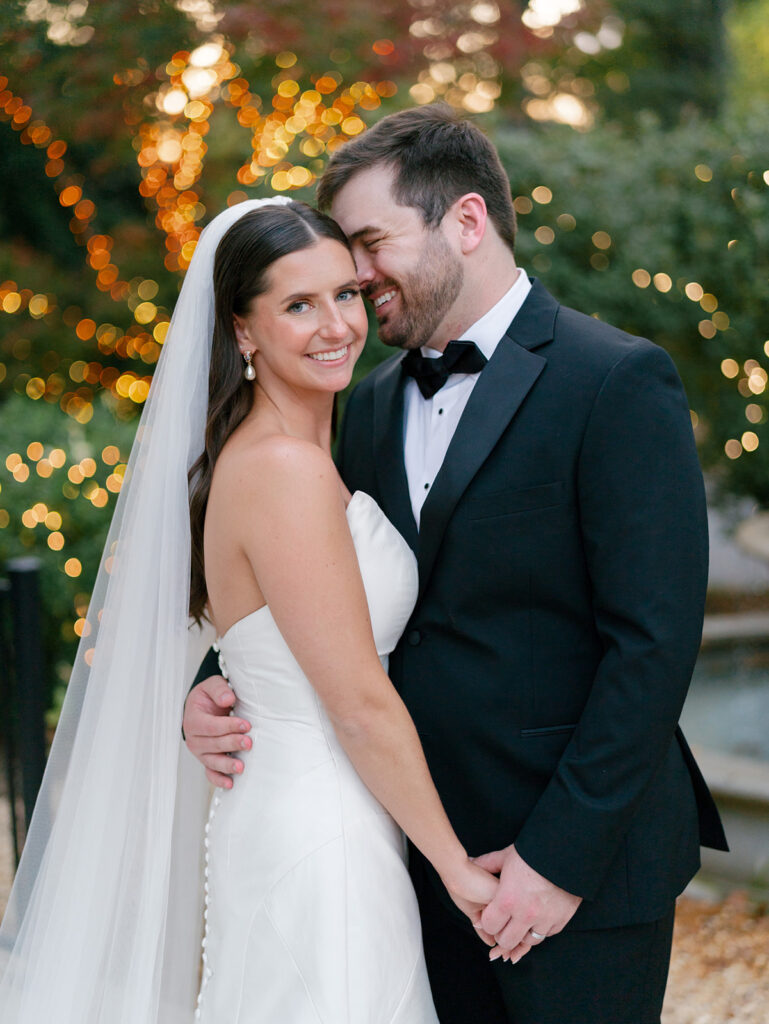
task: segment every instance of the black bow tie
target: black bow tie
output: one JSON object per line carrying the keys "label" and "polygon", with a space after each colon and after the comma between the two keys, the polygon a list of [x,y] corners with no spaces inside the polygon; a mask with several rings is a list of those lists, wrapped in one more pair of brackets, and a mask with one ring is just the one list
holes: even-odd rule
{"label": "black bow tie", "polygon": [[449,342],[441,356],[437,358],[427,358],[417,349],[409,350],[402,362],[402,367],[407,374],[415,379],[422,394],[426,399],[430,398],[442,388],[452,373],[479,373],[486,364],[487,359],[474,342],[453,340]]}

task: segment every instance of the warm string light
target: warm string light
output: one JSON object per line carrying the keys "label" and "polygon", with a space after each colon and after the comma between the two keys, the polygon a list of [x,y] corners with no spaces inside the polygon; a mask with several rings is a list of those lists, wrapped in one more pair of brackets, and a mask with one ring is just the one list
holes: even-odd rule
{"label": "warm string light", "polygon": [[[538,185],[532,189],[530,195],[520,194],[514,197],[513,206],[518,216],[528,216],[535,208],[535,204],[541,206],[548,206],[553,200],[553,191],[545,185]],[[534,230],[534,237],[541,246],[546,247],[554,243],[556,239],[556,231],[551,225],[541,225]],[[532,258],[532,266],[540,273],[546,273],[551,269],[552,261],[546,252],[541,251],[534,254]],[[567,233],[575,229],[577,222],[573,215],[566,213],[561,213],[555,217],[555,224],[558,229]],[[603,265],[597,267],[592,258],[591,262],[598,269],[606,269]]]}
{"label": "warm string light", "polygon": [[[86,246],[86,263],[96,272],[96,287],[116,302],[127,302],[138,322],[125,332],[109,323],[98,324],[74,307],[60,311],[56,296],[31,291],[10,280],[0,283],[0,310],[9,316],[25,313],[35,320],[60,315],[65,325],[72,329],[81,342],[95,341],[99,351],[125,358],[140,358],[145,362],[155,362],[167,327],[168,315],[157,309],[152,336],[140,325],[149,322],[145,310],[138,313],[143,291],[146,299],[148,284],[157,294],[157,284],[140,280],[124,282],[111,256],[113,241],[108,235],[94,235],[90,224],[96,215],[96,203],[86,197],[80,179],[65,175],[66,142],[58,138],[44,121],[32,118],[32,109],[8,88],[8,78],[0,76],[0,107],[23,143],[46,151],[45,173],[57,190],[61,206],[72,211],[69,229],[78,244]],[[46,450],[41,442],[32,441],[26,448],[26,458],[19,452],[9,454],[4,463],[13,483],[24,484],[38,478],[47,479],[67,468],[61,491],[64,501],[87,500],[95,509],[103,509],[120,491],[126,469],[117,446],[109,445],[102,452],[103,463],[111,469],[101,485],[95,478],[96,461],[88,456],[67,466],[68,457],[64,449],[55,446]],[[127,398],[138,404],[146,399],[151,378],[93,361],[75,360],[68,369],[68,379],[62,373],[52,372],[45,377],[22,375],[25,395],[34,400],[58,401],[64,412],[83,425],[93,417],[94,386],[102,386],[119,398]],[[34,544],[38,527],[47,530],[46,543],[51,552],[65,552],[68,515],[39,501],[22,511],[22,544]],[[59,569],[72,580],[82,574],[82,562],[75,556],[63,558]],[[0,530],[12,525],[9,511],[0,507]],[[84,630],[81,616],[75,624],[64,624],[78,637]],[[0,362],[0,381],[6,376],[6,366]],[[23,358],[22,350],[13,351],[15,357]],[[68,390],[69,381],[81,386]]]}
{"label": "warm string light", "polygon": [[[698,332],[706,341],[714,338],[719,331],[726,331],[730,325],[730,318],[727,313],[719,309],[719,301],[713,293],[707,292],[699,282],[693,281],[686,282],[678,281],[677,288],[693,303],[710,316],[699,320],[697,326]],[[740,364],[732,358],[725,358],[720,365],[721,373],[728,379],[736,379],[738,391],[744,399],[763,394],[769,379],[766,372],[756,360],[747,360],[743,365],[744,376],[740,375]],[[672,291],[673,281],[667,273],[659,272],[653,275],[644,268],[636,268],[631,276],[636,287],[644,289],[653,284],[658,291],[665,293]],[[752,431],[746,431],[740,439],[728,439],[724,446],[725,455],[733,460],[740,457],[744,452],[754,452],[759,446],[759,437]],[[745,414],[750,423],[758,424],[767,418],[763,407],[751,402],[746,407]],[[769,356],[769,341],[765,347],[765,353]],[[703,177],[699,180],[709,181],[711,177]]]}
{"label": "warm string light", "polygon": [[[166,236],[166,269],[182,272],[189,265],[205,211],[196,188],[202,170],[210,115],[218,98],[237,110],[238,122],[251,131],[252,159],[237,174],[241,186],[263,180],[277,192],[305,187],[314,182],[321,165],[317,158],[366,128],[358,112],[374,110],[398,89],[393,82],[357,83],[345,89],[337,72],[311,77],[312,88],[303,90],[289,69],[297,63],[296,55],[286,52],[277,55],[272,110],[263,116],[245,78],[232,81],[239,73],[220,44],[207,44],[190,53],[176,53],[167,66],[168,81],[155,98],[158,110],[173,119],[142,124],[137,135],[137,158],[142,174],[139,193],[156,204],[156,223]],[[45,172],[56,188],[61,206],[73,212],[69,227],[96,276],[96,286],[114,301],[127,304],[136,322],[126,330],[84,315],[78,307],[60,308],[55,295],[34,292],[10,280],[0,283],[0,311],[7,315],[27,314],[33,320],[57,317],[84,343],[91,345],[102,355],[155,363],[171,317],[156,302],[158,283],[147,279],[123,280],[113,256],[114,240],[107,234],[96,234],[91,226],[97,214],[96,204],[85,195],[83,179],[65,173],[66,144],[42,121],[31,121],[32,110],[7,88],[7,78],[0,81],[0,108],[21,134],[22,142],[47,150]],[[104,388],[117,398],[140,404],[147,398],[151,377],[105,365],[94,359],[78,360],[46,377],[20,374],[15,389],[33,400],[57,401],[67,414],[83,425],[93,418],[95,388]],[[83,500],[102,510],[119,493],[126,467],[116,446],[107,446],[101,456],[111,470],[103,481],[96,479],[97,463],[91,456],[70,461],[63,448],[45,449],[41,442],[30,442],[25,453],[12,453],[5,461],[12,485],[62,475],[61,495],[65,502]],[[31,546],[42,528],[48,548],[62,557],[59,569],[72,580],[81,576],[82,564],[76,556],[66,557],[68,514],[38,501],[21,513],[21,543]],[[65,637],[86,635],[85,607],[76,607],[75,623],[64,623]],[[312,169],[286,158],[295,141],[303,158],[316,162]],[[14,358],[25,359],[30,342],[19,341],[13,349]],[[0,507],[0,529],[11,524],[9,511]],[[234,192],[230,203],[246,195]],[[0,380],[7,368],[0,362]]]}
{"label": "warm string light", "polygon": [[[304,90],[288,69],[296,63],[296,55],[285,52],[277,56],[276,63],[281,70],[273,80],[275,92],[270,113],[260,114],[244,78],[230,84],[225,101],[237,109],[238,122],[251,128],[251,161],[240,168],[237,175],[240,185],[252,185],[263,179],[277,192],[311,186],[322,168],[321,156],[331,153],[348,139],[360,134],[367,127],[355,109],[370,111],[379,108],[382,97],[394,96],[397,87],[390,81],[376,83],[356,82],[344,89],[338,72],[328,72],[311,78],[312,88]],[[287,159],[294,143],[310,162],[310,167]]]}
{"label": "warm string light", "polygon": [[[680,280],[675,283],[670,275],[663,271],[652,272],[639,266],[631,274],[632,283],[641,290],[652,286],[662,294],[670,293],[675,287],[707,315],[698,321],[697,331],[707,341],[730,328],[731,322],[729,315],[719,307],[719,300],[715,294],[707,291],[699,282]],[[733,358],[725,358],[720,365],[721,372],[726,379],[734,380],[741,397],[749,400],[744,413],[750,425],[756,426],[768,420],[766,408],[754,400],[764,394],[769,384],[769,375],[756,359],[749,359],[741,365]],[[553,201],[553,193],[547,186],[539,185],[532,189],[529,195],[521,194],[514,197],[513,204],[517,214],[525,217],[535,209],[535,204],[546,206]],[[605,271],[610,265],[609,253],[613,246],[613,239],[607,230],[596,230],[590,237],[595,250],[590,257],[590,266],[599,271]],[[740,437],[727,440],[724,446],[724,454],[732,460],[757,450],[760,440],[755,430],[747,429]],[[556,239],[555,229],[548,225],[539,225],[534,232],[535,239],[543,247],[551,245]],[[560,213],[555,219],[556,224],[562,231],[573,231],[577,220],[570,213]],[[551,261],[544,252],[537,252],[531,260],[536,270],[545,273],[551,268]],[[694,176],[704,184],[713,180],[713,171],[707,164],[696,164]],[[695,428],[699,423],[699,415],[692,409],[692,421]],[[763,354],[769,358],[769,339],[763,345]],[[736,247],[737,240],[732,238],[727,247],[731,252]],[[769,171],[765,171],[763,179],[769,186]]]}
{"label": "warm string light", "polygon": [[[109,323],[96,324],[94,320],[81,316],[81,311],[74,307],[59,311],[54,296],[33,293],[31,289],[20,289],[14,280],[0,282],[0,310],[8,314],[17,314],[26,311],[34,319],[59,314],[67,327],[71,327],[79,339],[86,342],[95,339],[99,351],[106,355],[116,355],[122,359],[139,358],[146,363],[156,363],[168,323],[168,313],[153,306],[154,315],[160,317],[151,335],[137,323],[124,332]],[[46,378],[21,374],[17,379],[17,391],[21,384],[27,396],[33,400],[58,401],[63,411],[82,424],[89,423],[93,415],[94,387],[106,388],[117,399],[129,399],[136,404],[144,403],[148,394],[151,376],[103,365],[97,361],[76,360],[70,365],[66,376],[54,370]],[[139,279],[129,283],[129,303],[140,320],[147,315],[138,308],[143,304],[138,300],[148,284],[157,289],[156,283]],[[0,362],[0,381],[6,375],[5,365]],[[70,382],[81,385],[73,390],[69,389]],[[23,357],[23,352],[13,350],[16,357]]]}
{"label": "warm string light", "polygon": [[425,104],[441,98],[453,106],[471,113],[483,113],[491,111],[501,93],[500,76],[501,68],[489,51],[499,40],[498,23],[500,19],[499,5],[489,0],[477,0],[469,5],[448,0],[410,0],[416,12],[409,28],[411,36],[423,42],[422,51],[428,66],[419,73],[417,81],[410,89],[411,98],[418,104]]}
{"label": "warm string light", "polygon": [[[48,502],[36,501],[20,514],[22,543],[29,546],[35,543],[35,534],[41,530],[46,531],[46,545],[52,552],[61,553],[60,570],[72,580],[80,576],[83,568],[80,559],[66,554],[67,541],[65,532],[70,522],[70,514],[65,503],[81,500],[98,509],[104,508],[119,494],[128,465],[118,446],[111,444],[105,445],[97,459],[89,455],[79,458],[69,456],[64,448],[47,446],[38,441],[31,441],[23,452],[12,452],[6,457],[4,465],[13,482],[24,484],[35,475],[45,479],[60,475],[62,503],[57,507],[51,507],[51,498]],[[88,600],[87,595],[77,594],[74,603],[78,621],[66,624],[65,638],[69,639],[71,635],[81,636],[88,627],[84,618]],[[11,526],[11,517],[6,509],[0,507],[0,530]]]}
{"label": "warm string light", "polygon": [[[45,173],[56,189],[61,207],[72,211],[69,228],[76,241],[82,245],[88,242],[92,234],[90,225],[97,212],[95,203],[84,195],[82,179],[76,175],[66,175],[65,155],[68,147],[64,140],[56,138],[51,128],[41,119],[32,119],[32,108],[9,89],[7,76],[0,76],[0,108],[10,120],[12,128],[19,132],[22,144],[45,150],[47,158]],[[107,292],[117,302],[126,296],[127,282],[120,279],[119,269],[111,262],[110,255],[112,240],[108,238],[96,261],[87,259],[90,266],[97,271],[96,284],[100,291]]]}
{"label": "warm string light", "polygon": [[[341,74],[331,71],[309,77],[312,88],[303,89],[291,69],[298,63],[297,55],[287,50],[275,55],[277,71],[272,83],[275,90],[269,112],[233,62],[224,41],[213,39],[192,52],[178,51],[165,67],[167,78],[154,98],[159,117],[141,124],[136,142],[137,158],[143,176],[139,192],[157,206],[155,223],[165,233],[165,267],[170,270],[184,270],[189,264],[201,229],[198,225],[206,212],[197,189],[207,148],[204,140],[218,101],[235,109],[238,123],[251,132],[251,158],[237,170],[237,182],[244,187],[263,182],[276,192],[305,188],[313,184],[322,165],[319,158],[366,128],[357,110],[377,110],[383,97],[393,96],[398,89],[393,82],[357,82],[343,89]],[[295,144],[306,162],[289,160],[289,152]],[[236,189],[229,198],[230,205],[247,197],[246,193]],[[381,52],[388,40],[374,43],[375,52]]]}
{"label": "warm string light", "polygon": [[[557,81],[546,63],[530,59],[521,68],[522,83],[530,96],[523,101],[523,110],[533,121],[565,123],[578,130],[587,130],[594,124],[597,108],[594,100],[596,89],[592,80],[573,71],[559,70]],[[538,40],[551,40],[557,30],[562,30],[565,25],[571,29],[572,51],[587,59],[594,58],[603,51],[615,50],[623,44],[624,24],[614,13],[608,13],[589,32],[586,19],[590,19],[590,14],[582,0],[531,0],[520,17],[523,24]],[[623,71],[612,68],[605,75],[606,86],[618,93],[626,92],[630,84],[628,77]]]}
{"label": "warm string light", "polygon": [[[745,410],[746,419],[754,426],[766,421],[767,415],[765,407],[752,400],[764,393],[769,382],[769,376],[757,359],[747,359],[742,366],[733,358],[725,358],[720,365],[721,374],[729,380],[735,380],[739,394],[748,401]],[[696,303],[707,316],[699,320],[697,326],[698,332],[704,339],[709,340],[730,327],[730,316],[719,308],[719,300],[715,294],[707,291],[698,281],[678,282],[678,287],[692,303]],[[747,430],[738,438],[729,438],[724,445],[724,454],[732,460],[738,459],[744,452],[750,453],[757,450],[761,441],[755,431]],[[640,288],[647,288],[652,283],[662,293],[672,290],[673,282],[667,273],[651,274],[643,268],[637,268],[632,275],[633,283]],[[706,184],[713,180],[713,169],[705,163],[697,163],[693,172],[697,180]],[[737,244],[737,239],[731,239],[726,246],[732,252]],[[769,339],[763,345],[763,353],[769,357]],[[764,175],[765,182],[769,185],[769,170]],[[732,194],[733,199],[737,190],[733,189]],[[749,181],[752,176],[752,171],[748,176]]]}
{"label": "warm string light", "polygon": [[[9,89],[7,76],[0,76],[0,108],[20,135],[20,142],[46,151],[45,173],[57,190],[60,204],[74,213],[68,227],[77,243],[86,247],[86,262],[96,273],[96,287],[116,302],[126,302],[138,321],[124,333],[110,323],[97,324],[86,316],[72,321],[64,310],[65,324],[74,330],[79,340],[88,341],[95,337],[99,350],[105,354],[115,354],[122,358],[141,358],[144,362],[153,363],[157,360],[170,318],[167,311],[153,306],[153,316],[146,317],[147,305],[137,314],[138,303],[133,300],[146,282],[140,280],[129,282],[121,279],[119,269],[112,259],[113,239],[107,235],[93,233],[91,222],[97,214],[96,203],[84,196],[82,181],[74,176],[65,176],[66,142],[55,137],[51,128],[41,119],[32,120],[32,109]],[[138,405],[146,400],[151,377],[90,363],[88,374],[79,377],[69,368],[72,381],[86,381],[84,386],[74,391],[64,391],[66,379],[54,372],[46,378],[30,377],[25,381],[25,393],[32,399],[60,400],[62,409],[82,424],[92,419],[94,393],[90,385],[100,385],[110,390],[116,398],[127,398]],[[60,313],[56,296],[18,287],[15,281],[10,280],[0,283],[0,311],[10,315],[27,312],[34,320]],[[5,375],[5,367],[0,363],[0,381]],[[152,334],[141,328],[147,323],[152,327]]]}
{"label": "warm string light", "polygon": [[[359,112],[374,110],[398,90],[393,82],[357,82],[346,89],[336,71],[311,77],[311,88],[303,90],[291,71],[298,58],[288,51],[277,55],[272,110],[262,115],[259,103],[220,43],[209,43],[190,53],[176,53],[167,66],[168,80],[156,96],[156,106],[165,119],[142,124],[135,139],[142,176],[139,193],[156,204],[156,224],[166,236],[166,269],[182,272],[189,265],[205,211],[196,187],[202,172],[210,116],[218,99],[237,110],[238,122],[250,130],[252,158],[238,173],[238,183],[245,186],[262,180],[278,192],[312,185],[321,166],[318,158],[366,128]],[[96,278],[96,286],[114,301],[127,304],[136,322],[126,330],[84,315],[78,307],[60,308],[55,295],[34,292],[10,280],[0,283],[0,311],[8,315],[26,314],[33,319],[58,317],[83,343],[91,345],[102,355],[155,363],[171,317],[156,302],[158,283],[148,279],[123,280],[113,256],[114,240],[107,234],[96,234],[91,226],[97,214],[96,204],[86,196],[82,179],[66,173],[65,158],[68,146],[43,121],[31,121],[32,110],[8,89],[5,77],[0,81],[0,108],[21,134],[21,142],[47,150],[45,172],[56,188],[61,206],[73,212],[69,227]],[[66,369],[43,376],[18,375],[15,388],[34,400],[56,401],[69,416],[84,425],[93,417],[95,388],[104,388],[117,398],[140,404],[147,398],[151,377],[105,365],[93,358],[73,361]],[[62,474],[61,494],[65,502],[83,500],[102,510],[119,493],[126,467],[116,446],[107,446],[101,456],[111,470],[103,481],[96,480],[96,461],[89,456],[70,461],[62,448],[45,449],[41,442],[30,442],[25,453],[12,453],[5,462],[12,483],[24,484]],[[42,528],[48,549],[62,555],[60,570],[74,580],[83,572],[79,558],[66,557],[68,514],[37,501],[21,513],[21,542],[31,546]],[[76,607],[76,621],[64,625],[67,637],[86,635],[85,607]],[[288,151],[294,143],[311,166],[291,162]],[[14,358],[25,359],[30,342],[20,340],[13,348]],[[9,511],[0,507],[0,529],[10,526]],[[230,203],[246,197],[244,192],[233,192]],[[387,41],[377,41],[374,52],[384,51]],[[0,380],[7,368],[0,362]]]}
{"label": "warm string light", "polygon": [[[165,68],[167,77],[153,99],[159,115],[139,126],[134,144],[141,173],[140,194],[155,206],[155,223],[165,236],[165,268],[176,273],[188,267],[206,211],[198,189],[207,150],[206,138],[217,103],[234,109],[238,124],[250,132],[250,158],[236,171],[239,186],[263,185],[279,192],[309,187],[322,169],[322,158],[366,128],[361,114],[375,110],[398,90],[392,81],[344,83],[336,70],[312,75],[303,83],[296,54],[288,50],[275,55],[274,93],[269,108],[252,90],[223,42],[213,39],[196,50],[175,53]],[[100,354],[155,363],[169,323],[169,313],[156,303],[158,283],[148,279],[123,280],[113,257],[113,238],[93,232],[96,204],[86,196],[82,179],[65,173],[66,144],[42,120],[32,120],[32,109],[8,89],[8,79],[0,75],[0,115],[9,120],[23,143],[46,151],[46,175],[54,184],[62,207],[71,211],[70,232],[84,249],[98,289],[130,309],[136,322],[124,331],[110,323],[98,323],[72,307],[60,310],[55,296],[19,287],[15,281],[0,282],[0,311],[8,315],[27,313],[33,320],[58,315],[82,342],[94,345]],[[422,41],[428,64],[410,94],[420,104],[439,97],[467,111],[491,110],[499,93],[498,69],[486,50],[496,41],[499,8],[493,3],[478,2],[460,7],[445,0],[411,2],[416,9],[410,33]],[[94,361],[76,360],[64,371],[23,378],[23,390],[32,400],[58,401],[66,413],[83,424],[93,416],[94,388],[104,388],[117,398],[141,404],[147,397],[151,377]],[[759,447],[756,426],[766,421],[765,407],[755,400],[765,392],[769,378],[757,360],[724,359],[720,369],[746,400],[746,431],[725,443],[725,455],[732,460]],[[696,281],[674,281],[668,273],[637,267],[631,275],[635,287],[667,293],[677,288],[703,311],[697,330],[705,340],[730,327],[729,315],[719,307],[719,299]],[[70,502],[80,498],[101,509],[119,492],[125,470],[118,449],[114,447],[114,467],[100,485],[93,458],[74,460],[67,469],[61,495]],[[14,483],[53,476],[68,460],[62,448],[45,452],[41,443],[31,441],[25,456],[15,452],[5,463]],[[47,546],[58,553],[66,548],[66,516],[38,501],[20,517],[28,537],[47,529]],[[533,266],[542,273],[551,268],[547,247],[556,242],[556,233],[575,230],[576,218],[562,212],[533,233],[542,250],[533,255]],[[614,242],[608,231],[593,231],[590,264],[598,272],[609,269]],[[513,202],[521,217],[553,202],[553,191],[541,184]],[[553,99],[535,76],[535,64],[524,67],[524,83],[538,97]],[[396,54],[392,40],[379,39],[370,48],[383,59]],[[705,186],[713,180],[713,170],[702,162],[694,167],[694,177]],[[78,558],[62,561],[61,570],[73,579],[83,570]],[[85,607],[76,609],[75,634],[86,629]],[[604,48],[614,45],[609,25],[599,41]],[[461,17],[472,19],[467,34],[455,30]],[[227,198],[230,205],[248,196],[238,188]],[[536,117],[530,101],[526,112],[536,119],[561,119],[579,126],[567,117]],[[0,529],[9,526],[10,514],[0,507]],[[546,2],[528,5],[542,14]],[[0,362],[0,381],[7,370]],[[572,91],[581,96],[576,79]],[[769,186],[769,169],[762,177]]]}
{"label": "warm string light", "polygon": [[209,130],[209,119],[214,109],[214,101],[223,83],[238,73],[222,44],[211,40],[190,53],[183,50],[173,55],[165,69],[168,79],[155,96],[155,104],[162,119],[143,122],[135,141],[142,181],[138,189],[141,195],[154,201],[156,207],[155,224],[165,234],[165,268],[171,271],[185,270],[189,265],[201,228],[197,225],[206,212],[195,187],[200,178],[207,146],[203,139]]}

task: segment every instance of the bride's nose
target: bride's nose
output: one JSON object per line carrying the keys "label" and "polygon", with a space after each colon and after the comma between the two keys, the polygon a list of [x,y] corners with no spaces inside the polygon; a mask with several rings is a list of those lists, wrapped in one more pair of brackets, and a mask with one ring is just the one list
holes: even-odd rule
{"label": "bride's nose", "polygon": [[322,315],[322,319],[319,331],[322,337],[332,340],[338,340],[346,337],[349,329],[337,304],[336,303],[324,309]]}

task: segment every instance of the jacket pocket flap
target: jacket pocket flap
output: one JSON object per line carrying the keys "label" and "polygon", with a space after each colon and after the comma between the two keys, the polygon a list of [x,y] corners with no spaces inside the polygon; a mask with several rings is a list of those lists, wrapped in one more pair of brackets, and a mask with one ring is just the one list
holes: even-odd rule
{"label": "jacket pocket flap", "polygon": [[469,502],[468,511],[470,519],[481,519],[556,506],[563,502],[564,484],[560,481],[525,488],[493,493],[484,497],[476,497]]}
{"label": "jacket pocket flap", "polygon": [[534,728],[521,729],[520,734],[522,738],[548,735],[571,732],[576,728],[576,723],[568,723],[570,724],[556,725]]}

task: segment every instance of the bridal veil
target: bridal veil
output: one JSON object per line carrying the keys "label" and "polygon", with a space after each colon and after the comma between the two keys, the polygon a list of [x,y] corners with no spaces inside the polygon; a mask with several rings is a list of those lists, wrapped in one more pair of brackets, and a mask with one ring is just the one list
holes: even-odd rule
{"label": "bridal veil", "polygon": [[200,660],[213,639],[213,631],[192,626],[189,619],[190,543],[187,473],[203,449],[208,396],[208,371],[214,318],[213,265],[218,241],[240,216],[264,204],[289,202],[286,198],[246,201],[219,214],[201,235],[179,297],[138,430],[104,552],[50,758],[8,908],[0,932],[0,1019],[6,1024],[189,1024],[194,1010],[202,927],[201,842],[207,799],[205,775],[181,742],[180,728],[185,696]]}

